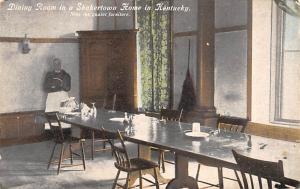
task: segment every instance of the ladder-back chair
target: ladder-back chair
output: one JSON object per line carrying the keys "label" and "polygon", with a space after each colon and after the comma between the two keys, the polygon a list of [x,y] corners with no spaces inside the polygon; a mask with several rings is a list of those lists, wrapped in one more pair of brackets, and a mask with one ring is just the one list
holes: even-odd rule
{"label": "ladder-back chair", "polygon": [[[230,132],[239,132],[243,133],[244,132],[246,128],[248,123],[248,119],[235,117],[225,116],[218,115],[217,120],[217,128],[220,129]],[[242,183],[241,183],[240,179],[236,170],[233,170],[235,174],[236,178],[231,178],[224,176],[223,175],[223,168],[221,167],[217,167],[218,169],[218,175],[219,183],[217,184],[213,184],[205,181],[199,180],[200,168],[201,164],[199,162],[196,176],[196,180],[199,182],[212,186],[222,188],[224,188],[223,179],[226,179],[238,182],[238,183],[241,188]],[[203,164],[203,165],[212,167],[216,167],[213,165]]]}
{"label": "ladder-back chair", "polygon": [[[243,184],[244,189],[254,188],[258,188],[262,189],[267,187],[268,189],[277,188],[282,188],[280,189],[286,188],[285,183],[277,183],[283,178],[284,178],[283,162],[280,160],[277,162],[273,162],[260,160],[251,158],[240,154],[233,150],[232,151],[235,159],[237,163],[240,170],[242,176]],[[274,180],[277,184],[272,185],[272,182],[274,182]],[[256,182],[255,178],[256,176],[257,180]],[[262,182],[266,180],[266,183]],[[260,187],[254,187],[258,185]]]}
{"label": "ladder-back chair", "polygon": [[[151,183],[156,186],[156,189],[159,189],[159,185],[157,175],[156,168],[158,168],[158,164],[154,162],[140,158],[129,158],[123,138],[119,130],[117,133],[116,140],[120,140],[120,145],[118,145],[110,139],[110,137],[106,138],[111,146],[112,151],[116,161],[114,164],[118,171],[112,187],[113,189],[117,186],[127,189],[129,188],[129,181],[131,173],[139,171],[139,187],[142,188],[143,184],[142,180],[144,179],[145,180]],[[154,173],[154,177],[155,181],[154,182],[146,178],[142,177],[142,170],[153,169]],[[126,172],[127,174],[125,185],[122,185],[118,183],[119,176],[121,171]],[[103,129],[102,131],[107,137],[108,132]]]}
{"label": "ladder-back chair", "polygon": [[[60,169],[63,167],[68,167],[82,165],[84,170],[86,169],[85,163],[85,159],[84,144],[85,140],[83,139],[73,137],[69,136],[64,136],[60,121],[58,117],[57,112],[49,112],[44,114],[48,122],[50,127],[50,131],[52,132],[54,143],[55,143],[51,153],[47,168],[48,169],[49,169],[51,164],[58,164],[57,173],[58,174],[60,173]],[[65,145],[68,145],[69,149],[70,157],[70,164],[62,164],[64,156],[65,150]],[[52,161],[55,151],[57,145],[61,145],[59,157],[59,159],[55,161]],[[73,155],[75,155],[81,157],[82,163],[83,164],[73,164]],[[74,150],[75,144],[78,144],[80,147],[81,154],[75,153]]]}
{"label": "ladder-back chair", "polygon": [[[181,111],[176,110],[166,109],[161,109],[160,114],[160,119],[164,119],[170,121],[174,121],[181,122],[182,118],[183,109],[179,110]],[[169,161],[165,159],[165,153],[171,151],[167,150],[154,147],[151,147],[152,150],[157,151],[159,152],[159,156],[158,161],[159,167],[162,168],[162,171],[165,172],[165,163],[175,164],[174,163],[173,161]]]}

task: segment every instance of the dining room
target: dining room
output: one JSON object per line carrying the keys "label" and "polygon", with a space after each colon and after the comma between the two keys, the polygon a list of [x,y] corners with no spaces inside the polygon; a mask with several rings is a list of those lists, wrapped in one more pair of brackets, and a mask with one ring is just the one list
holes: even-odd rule
{"label": "dining room", "polygon": [[169,189],[190,188],[300,188],[300,118],[299,65],[297,60],[300,49],[300,0],[104,0],[63,0],[0,0],[0,149],[0,189],[59,188],[165,188]]}

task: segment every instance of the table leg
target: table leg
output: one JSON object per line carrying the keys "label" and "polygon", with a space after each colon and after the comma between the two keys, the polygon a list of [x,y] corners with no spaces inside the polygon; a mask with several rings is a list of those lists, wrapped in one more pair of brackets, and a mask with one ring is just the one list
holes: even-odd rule
{"label": "table leg", "polygon": [[[151,150],[150,146],[140,145],[138,147],[138,151],[139,157],[147,160],[151,160]],[[136,172],[132,172],[130,175],[129,182],[129,186],[133,186],[135,182],[139,177],[139,173],[137,170]],[[156,169],[158,181],[160,184],[164,184],[169,182],[171,180],[164,178],[161,174],[160,175],[159,168]],[[153,169],[148,169],[143,171],[142,172],[143,176],[144,175],[148,174],[154,177],[154,173],[155,174]]]}
{"label": "table leg", "polygon": [[188,176],[188,168],[189,158],[184,156],[177,153],[175,153],[175,179],[172,179],[168,184],[166,188],[169,189],[187,188],[192,189],[198,189],[198,185],[196,180],[192,177]]}

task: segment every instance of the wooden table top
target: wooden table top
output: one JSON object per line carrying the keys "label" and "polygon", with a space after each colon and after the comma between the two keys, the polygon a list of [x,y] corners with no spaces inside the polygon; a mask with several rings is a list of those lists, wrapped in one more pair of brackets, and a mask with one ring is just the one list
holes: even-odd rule
{"label": "wooden table top", "polygon": [[[273,139],[240,133],[234,133],[222,130],[217,130],[214,128],[201,126],[201,132],[211,133],[209,137],[203,138],[193,138],[185,136],[185,132],[192,129],[192,125],[188,123],[182,123],[170,121],[162,121],[155,118],[149,117],[142,115],[134,115],[133,118],[132,127],[127,127],[127,131],[128,135],[124,136],[126,140],[137,143],[171,150],[175,152],[183,154],[200,162],[216,165],[221,165],[228,168],[236,168],[236,164],[232,152],[233,149],[242,154],[254,158],[269,161],[275,161],[282,160],[284,167],[285,177],[294,180],[296,182],[300,180],[300,143],[291,142]],[[98,130],[103,126],[105,130],[114,132],[118,130],[124,131],[125,129],[124,125],[123,125],[124,113],[120,112],[111,112],[102,110],[98,110],[97,118],[82,119],[80,116],[68,116],[61,121],[84,127]]]}

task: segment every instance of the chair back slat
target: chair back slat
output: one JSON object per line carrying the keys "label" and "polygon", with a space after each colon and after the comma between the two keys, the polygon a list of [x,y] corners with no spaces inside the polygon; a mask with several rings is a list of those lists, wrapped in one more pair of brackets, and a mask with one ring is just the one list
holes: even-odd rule
{"label": "chair back slat", "polygon": [[260,189],[263,189],[262,184],[262,180],[260,176],[258,176],[258,180]]}
{"label": "chair back slat", "polygon": [[272,189],[272,180],[271,179],[267,179],[268,187],[268,189]]}
{"label": "chair back slat", "polygon": [[111,95],[108,95],[104,100],[103,105],[103,109],[117,110],[116,109],[116,101],[117,95],[115,94]]}
{"label": "chair back slat", "polygon": [[112,109],[113,110],[115,110],[116,98],[116,94],[113,95]]}
{"label": "chair back slat", "polygon": [[254,189],[254,184],[252,174],[249,174],[250,178],[251,186],[252,189]]}
{"label": "chair back slat", "polygon": [[55,143],[63,143],[64,141],[64,137],[62,129],[61,124],[58,117],[57,112],[48,112],[44,114],[50,127],[50,129],[53,135]]}
{"label": "chair back slat", "polygon": [[164,119],[172,121],[178,121],[180,122],[182,118],[182,114],[183,110],[182,108],[181,111],[175,110],[165,109],[161,109],[160,114],[160,118],[163,119]]}
{"label": "chair back slat", "polygon": [[248,181],[246,175],[246,174],[241,171],[242,178],[244,185],[244,189],[249,189],[248,185]]}
{"label": "chair back slat", "polygon": [[226,130],[233,132],[244,132],[246,127],[247,127],[248,121],[248,119],[235,117],[226,116],[222,116],[218,115],[217,126],[218,128]]}
{"label": "chair back slat", "polygon": [[[255,159],[239,154],[236,151],[232,150],[234,156],[242,175],[243,180],[245,189],[248,189],[249,187],[246,177],[247,173],[249,175],[251,183],[251,188],[254,188],[254,185],[252,176],[256,176],[258,179],[260,189],[261,187],[262,189],[262,180],[260,179],[264,178],[266,181],[267,179],[268,187],[272,189],[272,181],[277,180],[277,181],[284,177],[283,164],[284,163],[280,160],[277,162],[273,162]],[[283,184],[285,183],[280,183]]]}
{"label": "chair back slat", "polygon": [[111,146],[112,151],[114,156],[116,160],[116,166],[123,168],[130,168],[131,166],[130,161],[123,138],[120,132],[121,131],[118,131],[117,136],[115,140],[119,140],[121,145],[119,146],[116,145],[116,142],[112,142],[111,137],[106,137],[109,134],[103,129],[101,130],[103,131],[105,138],[106,138]]}

